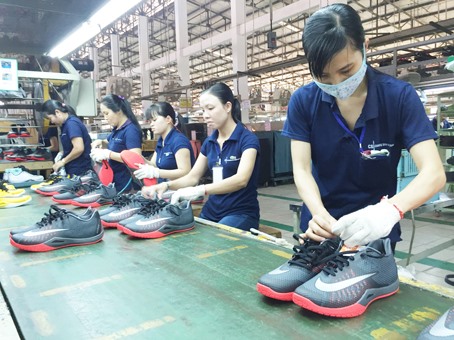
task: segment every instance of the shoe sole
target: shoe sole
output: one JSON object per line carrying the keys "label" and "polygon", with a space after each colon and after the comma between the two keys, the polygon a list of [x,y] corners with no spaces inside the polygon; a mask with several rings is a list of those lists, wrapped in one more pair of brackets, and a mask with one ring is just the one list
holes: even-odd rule
{"label": "shoe sole", "polygon": [[[97,235],[90,238],[78,239],[54,238],[44,243],[32,245],[26,245],[20,244],[16,242],[10,237],[10,243],[15,247],[22,250],[33,252],[45,252],[73,246],[81,246],[94,244],[99,242],[102,240],[104,232]],[[61,245],[52,245],[52,243],[66,243]]]}
{"label": "shoe sole", "polygon": [[101,224],[102,224],[104,228],[117,228],[117,226],[118,222],[108,222],[101,220]]}
{"label": "shoe sole", "polygon": [[189,227],[184,227],[184,229],[173,230],[173,231],[167,233],[160,231],[164,228],[169,226],[168,225],[164,225],[159,229],[158,230],[146,233],[141,233],[135,232],[122,225],[117,226],[117,229],[128,235],[133,236],[139,238],[143,238],[152,239],[159,238],[167,236],[171,234],[188,231],[194,229],[194,223],[192,223],[187,226]]}
{"label": "shoe sole", "polygon": [[53,196],[61,193],[58,191],[47,192],[39,190],[39,188],[34,191],[42,195],[47,196]]}
{"label": "shoe sole", "polygon": [[[331,316],[329,317],[347,318],[356,317],[364,313],[370,304],[376,300],[388,297],[398,292],[399,288],[398,286],[399,282],[398,280],[390,286],[374,289],[368,289],[363,295],[360,300],[369,295],[374,296],[371,300],[367,299],[368,302],[364,305],[359,302],[355,302],[354,304],[348,306],[337,308],[332,308],[320,306],[316,304],[307,298],[302,296],[295,293],[293,295],[293,302],[299,306],[303,308],[322,315]],[[377,295],[378,292],[381,295]]]}
{"label": "shoe sole", "polygon": [[259,283],[257,283],[256,288],[259,293],[267,297],[282,301],[292,301],[293,299],[293,293],[295,292],[281,293],[277,292],[268,287],[263,285]]}
{"label": "shoe sole", "polygon": [[57,203],[61,204],[65,204],[68,205],[72,204],[72,200],[70,199],[57,199],[53,197],[52,196],[52,200]]}
{"label": "shoe sole", "polygon": [[31,201],[32,200],[31,196],[26,200],[18,202],[3,202],[0,198],[0,208],[9,208],[18,207],[23,205]]}
{"label": "shoe sole", "polygon": [[136,153],[129,150],[125,150],[120,153],[120,156],[128,169],[133,179],[141,186],[149,186],[157,184],[157,181],[154,177],[153,179],[145,178],[141,180],[137,179],[134,175],[134,171],[139,169],[139,167],[135,164],[142,164],[142,165],[146,163],[144,157]]}

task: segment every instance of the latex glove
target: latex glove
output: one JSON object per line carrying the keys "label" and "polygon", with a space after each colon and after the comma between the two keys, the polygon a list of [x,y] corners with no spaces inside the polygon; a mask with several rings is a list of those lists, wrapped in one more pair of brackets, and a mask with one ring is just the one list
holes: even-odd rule
{"label": "latex glove", "polygon": [[364,245],[374,240],[387,236],[393,227],[401,218],[401,214],[398,208],[386,200],[384,200],[374,205],[370,205],[362,209],[344,216],[337,221],[332,228],[333,233],[341,237],[341,238],[347,246],[352,247],[359,245]]}
{"label": "latex glove", "polygon": [[102,148],[102,140],[98,139],[96,140],[95,140],[91,143],[91,147],[92,149],[97,148]]}
{"label": "latex glove", "polygon": [[94,148],[96,149],[92,149],[90,156],[95,162],[101,162],[110,158],[110,153],[112,152],[108,149]]}
{"label": "latex glove", "polygon": [[176,204],[181,200],[195,200],[205,195],[205,185],[201,185],[194,187],[190,187],[179,189],[173,193],[172,197],[171,198],[171,204]]}
{"label": "latex glove", "polygon": [[152,178],[159,178],[159,169],[151,165],[147,164],[139,164],[139,169],[134,171],[134,175],[137,179]]}

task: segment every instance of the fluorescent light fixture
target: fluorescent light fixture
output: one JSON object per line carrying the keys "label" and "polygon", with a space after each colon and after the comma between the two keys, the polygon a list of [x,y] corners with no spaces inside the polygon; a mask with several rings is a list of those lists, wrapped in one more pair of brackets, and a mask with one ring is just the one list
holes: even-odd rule
{"label": "fluorescent light fixture", "polygon": [[283,21],[280,22],[281,26],[282,26],[294,32],[300,32],[301,30],[295,26]]}
{"label": "fluorescent light fixture", "polygon": [[67,36],[53,48],[48,54],[48,56],[61,58],[71,52],[91,39],[101,32],[104,28],[120,17],[125,13],[142,1],[143,0],[110,0],[87,21],[83,23],[74,31]]}

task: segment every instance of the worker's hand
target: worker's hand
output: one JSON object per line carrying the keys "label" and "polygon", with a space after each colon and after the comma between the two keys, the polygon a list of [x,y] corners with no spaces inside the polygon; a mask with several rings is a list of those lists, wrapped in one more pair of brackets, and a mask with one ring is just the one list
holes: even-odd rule
{"label": "worker's hand", "polygon": [[203,198],[205,194],[205,185],[198,185],[200,186],[192,187],[188,187],[180,189],[174,192],[171,198],[171,204],[176,204],[180,201],[183,200],[187,200],[191,201],[198,200],[202,197]]}
{"label": "worker's hand", "polygon": [[112,152],[108,149],[95,148],[91,150],[90,157],[96,162],[101,162],[110,158],[110,153]]}
{"label": "worker's hand", "polygon": [[331,233],[331,229],[333,225],[336,221],[329,213],[324,214],[314,215],[310,221],[309,220],[307,231],[301,236],[304,238],[309,238],[313,240],[318,242],[322,242],[328,238],[333,238],[337,236]]}
{"label": "worker's hand", "polygon": [[102,148],[102,140],[100,139],[96,139],[98,140],[94,140],[91,144],[91,148],[93,149],[98,148]]}
{"label": "worker's hand", "polygon": [[139,169],[134,171],[134,175],[137,179],[152,178],[159,178],[159,169],[151,165],[147,164],[138,164],[136,165],[140,168]]}
{"label": "worker's hand", "polygon": [[150,199],[154,199],[158,198],[161,199],[163,194],[167,189],[167,185],[165,182],[155,185],[149,186],[145,186],[141,189],[141,193],[143,197]]}
{"label": "worker's hand", "polygon": [[370,205],[362,209],[344,216],[335,223],[332,228],[333,233],[341,237],[345,244],[350,247],[367,244],[372,241],[387,236],[391,231],[393,227],[401,218],[401,213],[394,205],[385,199],[374,205]]}

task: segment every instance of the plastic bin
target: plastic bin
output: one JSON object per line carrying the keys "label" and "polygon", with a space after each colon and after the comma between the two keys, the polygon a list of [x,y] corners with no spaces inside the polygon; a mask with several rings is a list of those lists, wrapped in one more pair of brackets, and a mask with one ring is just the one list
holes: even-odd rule
{"label": "plastic bin", "polygon": [[[397,193],[403,190],[416,176],[417,175],[412,175],[414,176],[410,176],[397,178],[397,188],[396,193]],[[437,192],[434,196],[424,203],[430,203],[436,201],[440,199],[440,194],[438,193]]]}
{"label": "plastic bin", "polygon": [[398,178],[415,176],[418,174],[418,170],[412,158],[410,153],[406,150],[402,150],[401,155],[400,161],[399,161],[397,169],[397,176]]}

